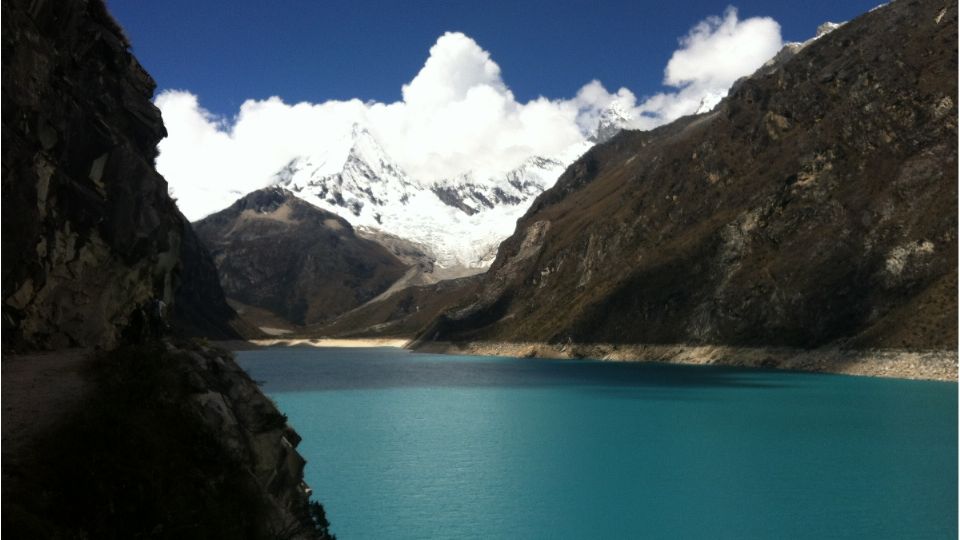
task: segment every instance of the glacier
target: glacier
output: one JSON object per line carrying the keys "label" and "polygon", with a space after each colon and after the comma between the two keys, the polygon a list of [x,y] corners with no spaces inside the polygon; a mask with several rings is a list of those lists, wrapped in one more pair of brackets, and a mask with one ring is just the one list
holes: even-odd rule
{"label": "glacier", "polygon": [[469,172],[447,179],[428,181],[410,177],[387,153],[367,128],[355,123],[349,135],[312,153],[293,159],[274,175],[272,184],[284,187],[305,201],[341,216],[361,231],[381,231],[424,246],[438,267],[462,275],[481,272],[493,262],[500,242],[514,232],[517,219],[523,215],[535,197],[553,185],[568,165],[593,145],[590,141],[575,145],[556,156],[532,156],[505,174],[492,177],[479,176]]}

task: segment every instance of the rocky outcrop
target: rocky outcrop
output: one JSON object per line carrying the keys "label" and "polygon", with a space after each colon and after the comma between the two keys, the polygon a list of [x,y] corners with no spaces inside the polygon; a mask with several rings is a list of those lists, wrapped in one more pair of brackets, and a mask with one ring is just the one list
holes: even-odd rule
{"label": "rocky outcrop", "polygon": [[[257,538],[322,539],[329,536],[320,505],[309,502],[310,488],[303,483],[304,460],[295,449],[300,439],[284,417],[234,361],[228,352],[191,343],[167,341],[146,346],[122,347],[86,362],[83,399],[61,413],[62,418],[14,454],[7,454],[5,429],[3,501],[3,531],[17,538]],[[8,457],[16,466],[7,468]]]}
{"label": "rocky outcrop", "polygon": [[957,342],[957,11],[956,2],[899,0],[874,10],[809,43],[790,58],[738,83],[712,113],[682,119],[650,132],[624,132],[594,148],[571,166],[553,187],[538,198],[518,224],[516,233],[501,245],[498,256],[473,299],[437,318],[421,336],[421,346],[433,341],[637,344],[675,344],[810,348],[828,345],[849,348],[956,349]]}
{"label": "rocky outcrop", "polygon": [[341,217],[313,206],[281,188],[266,188],[247,195],[228,208],[195,223],[194,227],[203,243],[211,252],[227,296],[244,304],[268,310],[297,325],[310,324],[326,321],[375,297],[386,290],[407,271],[407,266],[381,245],[358,236],[351,225]]}
{"label": "rocky outcrop", "polygon": [[[129,43],[100,0],[3,0],[2,163],[3,347],[6,360],[11,349],[83,347],[113,349],[84,365],[83,374],[94,379],[55,424],[41,426],[27,447],[14,447],[16,468],[4,467],[3,530],[18,538],[127,538],[148,537],[247,538],[325,538],[322,513],[302,481],[303,460],[294,450],[299,438],[260,390],[233,362],[228,353],[188,344],[175,345],[155,340],[139,346],[117,346],[143,335],[143,308],[151,298],[162,298],[172,306],[172,324],[179,334],[237,338],[235,314],[226,302],[210,257],[168,195],[166,183],[153,168],[157,142],[166,134],[159,113],[150,100],[155,85],[129,52]],[[37,392],[33,402],[48,409],[56,405],[46,392]]]}
{"label": "rocky outcrop", "polygon": [[[45,1],[5,0],[3,4],[2,158],[3,348],[60,348],[68,346],[114,347],[139,308],[152,297],[193,304],[193,309],[181,304],[176,310],[183,323],[198,332],[211,331],[221,337],[238,335],[228,325],[233,312],[224,309],[223,295],[185,230],[188,226],[168,194],[166,183],[153,167],[157,142],[166,134],[158,111],[150,101],[155,84],[129,51],[129,43],[100,0]],[[189,300],[177,291],[187,275],[195,279]]]}
{"label": "rocky outcrop", "polygon": [[295,449],[302,438],[286,423],[286,418],[260,390],[256,384],[234,361],[232,355],[228,352],[197,345],[176,346],[166,345],[172,368],[178,370],[185,387],[184,401],[203,427],[221,446],[228,461],[236,465],[241,472],[255,480],[257,489],[261,494],[263,521],[257,524],[260,537],[319,538],[313,528],[308,506],[311,489],[303,482],[303,470],[306,462]]}

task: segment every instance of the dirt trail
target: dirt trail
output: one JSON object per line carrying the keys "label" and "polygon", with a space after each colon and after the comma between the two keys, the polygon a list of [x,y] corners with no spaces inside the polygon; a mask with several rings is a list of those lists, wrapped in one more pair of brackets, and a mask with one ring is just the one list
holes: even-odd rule
{"label": "dirt trail", "polygon": [[56,424],[76,407],[90,386],[84,374],[90,360],[90,351],[82,348],[61,351],[23,355],[3,355],[2,360],[2,383],[0,389],[2,400],[2,465],[4,482],[25,457],[23,453],[37,437]]}

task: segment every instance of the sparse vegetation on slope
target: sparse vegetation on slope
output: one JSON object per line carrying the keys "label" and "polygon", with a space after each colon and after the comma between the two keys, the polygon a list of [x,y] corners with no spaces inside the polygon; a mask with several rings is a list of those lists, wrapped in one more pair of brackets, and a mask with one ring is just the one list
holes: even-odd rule
{"label": "sparse vegetation on slope", "polygon": [[437,318],[422,334],[422,341],[642,344],[702,344],[812,348],[826,345],[857,348],[956,349],[957,340],[957,103],[957,2],[902,1],[880,7],[816,40],[783,64],[769,67],[738,83],[714,112],[683,119],[650,132],[624,132],[587,153],[563,174],[556,186],[539,197],[518,224],[516,233],[502,244],[497,258],[473,299]]}

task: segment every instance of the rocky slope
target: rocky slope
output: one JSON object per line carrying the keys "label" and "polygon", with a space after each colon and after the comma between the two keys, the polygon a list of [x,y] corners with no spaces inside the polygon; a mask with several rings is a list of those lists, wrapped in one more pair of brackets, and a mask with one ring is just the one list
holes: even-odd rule
{"label": "rocky slope", "polygon": [[957,342],[957,3],[901,0],[876,9],[802,47],[793,56],[737,83],[713,112],[680,120],[649,132],[624,132],[593,148],[566,171],[554,187],[540,196],[501,247],[476,296],[435,320],[421,337],[420,347],[440,340],[549,343],[675,344],[813,348],[827,346],[956,350]]}
{"label": "rocky slope", "polygon": [[[150,101],[155,84],[130,53],[126,38],[100,2],[13,2],[3,3],[3,135],[2,164],[3,348],[61,348],[67,346],[114,346],[141,306],[157,295],[173,305],[178,325],[186,331],[224,337],[238,336],[231,324],[236,315],[227,306],[201,248],[190,238],[189,227],[168,196],[166,183],[153,168],[157,142],[166,134],[158,111]],[[191,286],[181,287],[188,276]]]}
{"label": "rocky slope", "polygon": [[221,286],[215,265],[210,254],[188,222],[184,219],[181,224],[180,269],[178,286],[175,291],[172,309],[172,329],[175,335],[201,337],[218,340],[257,337],[262,333],[241,317],[228,303]]}
{"label": "rocky slope", "polygon": [[347,338],[391,338],[408,339],[414,336],[443,311],[471,297],[476,291],[483,276],[475,275],[467,277],[444,280],[431,284],[404,287],[390,294],[386,294],[363,305],[344,313],[328,323],[302,329],[299,334],[306,337]]}
{"label": "rocky slope", "polygon": [[195,223],[194,227],[201,241],[211,252],[227,296],[244,304],[268,310],[297,325],[311,324],[326,321],[379,295],[407,272],[407,266],[382,246],[370,240],[358,237],[349,223],[336,215],[314,207],[281,188],[266,188],[247,195],[228,208]]}

